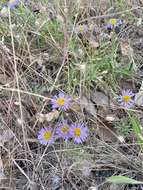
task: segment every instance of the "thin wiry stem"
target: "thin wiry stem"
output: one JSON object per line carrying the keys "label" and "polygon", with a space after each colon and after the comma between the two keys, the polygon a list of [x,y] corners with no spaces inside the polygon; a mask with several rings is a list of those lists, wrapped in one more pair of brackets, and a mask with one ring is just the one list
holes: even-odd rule
{"label": "thin wiry stem", "polygon": [[16,59],[15,52],[14,39],[13,34],[12,23],[11,18],[10,9],[8,9],[9,11],[9,24],[10,28],[11,40],[13,55],[14,66],[15,74],[16,84],[18,91],[17,90],[18,95],[19,107],[20,111],[20,115],[22,123],[22,126],[23,138],[25,149],[26,147],[26,142],[25,129],[23,119],[23,113],[22,109],[21,96],[20,92],[19,88],[20,90],[19,80],[17,68],[17,64]]}

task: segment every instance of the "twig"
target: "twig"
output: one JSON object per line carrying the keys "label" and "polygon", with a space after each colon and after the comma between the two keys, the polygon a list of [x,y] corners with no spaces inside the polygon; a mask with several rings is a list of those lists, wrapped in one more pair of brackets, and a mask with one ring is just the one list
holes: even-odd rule
{"label": "twig", "polygon": [[0,90],[4,90],[8,91],[21,93],[33,96],[47,100],[49,100],[51,99],[45,96],[40,95],[35,93],[33,93],[26,91],[15,88],[9,88],[1,86],[0,85]]}

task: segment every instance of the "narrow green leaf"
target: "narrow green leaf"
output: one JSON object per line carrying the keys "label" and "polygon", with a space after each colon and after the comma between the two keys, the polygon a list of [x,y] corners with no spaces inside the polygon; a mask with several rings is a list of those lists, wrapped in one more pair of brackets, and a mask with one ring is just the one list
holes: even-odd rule
{"label": "narrow green leaf", "polygon": [[143,151],[143,139],[141,131],[141,126],[139,122],[136,118],[132,117],[129,115],[132,126],[136,136],[137,140],[137,141],[139,144],[142,151]]}
{"label": "narrow green leaf", "polygon": [[115,184],[143,184],[143,182],[132,179],[125,176],[121,176],[119,175],[117,176],[112,176],[108,178],[107,177],[107,182]]}

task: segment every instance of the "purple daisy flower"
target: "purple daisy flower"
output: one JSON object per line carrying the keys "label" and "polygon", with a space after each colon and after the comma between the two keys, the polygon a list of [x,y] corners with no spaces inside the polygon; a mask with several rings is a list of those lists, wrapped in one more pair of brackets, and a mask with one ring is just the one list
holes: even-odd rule
{"label": "purple daisy flower", "polygon": [[9,0],[8,5],[8,6],[12,11],[20,2],[20,0]]}
{"label": "purple daisy flower", "polygon": [[113,18],[109,20],[107,24],[106,28],[111,30],[115,29],[123,24],[123,21],[120,19]]}
{"label": "purple daisy flower", "polygon": [[134,98],[135,94],[130,90],[129,89],[127,90],[123,90],[122,92],[122,96],[121,94],[118,98],[119,103],[125,108],[130,108],[134,105],[135,101]]}
{"label": "purple daisy flower", "polygon": [[67,121],[68,120],[65,120],[61,123],[60,123],[56,131],[56,134],[60,137],[61,137],[66,141],[71,137],[70,132],[69,134],[70,130],[70,126]]}
{"label": "purple daisy flower", "polygon": [[72,123],[70,133],[72,138],[73,138],[75,143],[78,144],[84,142],[88,136],[88,129],[85,125],[84,127],[84,124],[75,124],[77,123],[73,124]]}
{"label": "purple daisy flower", "polygon": [[40,143],[44,145],[51,144],[53,143],[55,139],[52,132],[52,128],[42,128],[39,132],[38,137],[38,141],[39,139]]}
{"label": "purple daisy flower", "polygon": [[81,24],[77,26],[75,30],[75,33],[78,34],[84,34],[88,32],[88,26],[85,24]]}
{"label": "purple daisy flower", "polygon": [[59,95],[54,97],[55,98],[51,99],[52,108],[54,109],[59,108],[57,109],[65,111],[69,109],[71,104],[71,100],[72,100],[70,96],[68,96],[63,93],[59,93]]}

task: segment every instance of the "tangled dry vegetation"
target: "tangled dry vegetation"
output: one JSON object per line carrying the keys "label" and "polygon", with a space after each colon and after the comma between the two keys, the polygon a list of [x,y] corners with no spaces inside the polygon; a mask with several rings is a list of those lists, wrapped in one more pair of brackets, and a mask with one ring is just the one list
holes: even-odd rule
{"label": "tangled dry vegetation", "polygon": [[[143,181],[143,106],[140,98],[135,102],[135,106],[131,109],[123,109],[116,99],[123,89],[130,89],[139,96],[143,96],[143,6],[143,0],[48,0],[25,0],[21,0],[19,5],[16,5],[13,10],[9,9],[1,15],[0,20],[0,139],[0,189],[7,190],[135,190],[143,190],[143,184],[125,184],[125,181],[119,184],[117,181],[112,183],[107,182],[108,177],[122,175],[139,181]],[[89,136],[86,141],[80,144],[76,144],[70,139],[67,143],[61,139],[56,140],[52,145],[46,146],[42,145],[38,140],[38,131],[44,127],[51,127],[55,129],[57,124],[63,117],[73,122],[84,122],[88,126],[89,132]],[[60,92],[63,92],[72,96],[74,100],[79,99],[81,103],[73,102],[70,109],[64,114],[57,110],[52,111],[50,99]],[[109,30],[105,27],[110,18],[122,19],[123,23],[121,27],[117,27],[116,30]],[[79,35],[76,27],[80,25],[86,25],[88,32],[83,31]],[[6,0],[2,0],[0,4],[1,10],[6,3]],[[93,31],[94,27],[97,29]]]}

